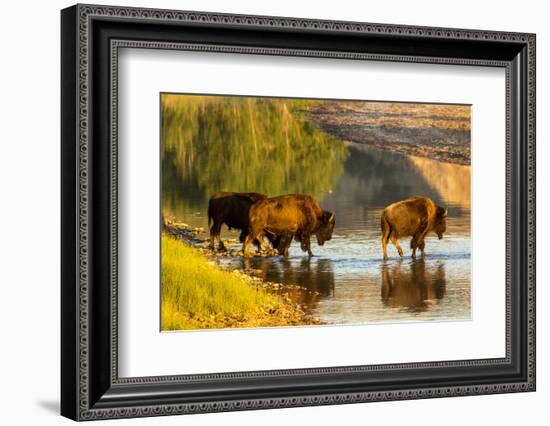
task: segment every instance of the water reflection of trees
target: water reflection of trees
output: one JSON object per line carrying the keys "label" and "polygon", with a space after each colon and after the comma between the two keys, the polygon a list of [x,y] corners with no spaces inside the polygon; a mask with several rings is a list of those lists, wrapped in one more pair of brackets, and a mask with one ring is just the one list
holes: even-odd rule
{"label": "water reflection of trees", "polygon": [[382,277],[381,298],[385,306],[392,308],[405,308],[409,311],[414,312],[423,312],[429,309],[432,302],[444,298],[446,291],[446,281],[444,264],[440,263],[434,267],[429,266],[427,267],[424,260],[420,259],[409,263],[398,262],[391,265],[383,264],[381,271]]}
{"label": "water reflection of trees", "polygon": [[[355,224],[371,222],[379,230],[379,211],[391,203],[416,195],[423,195],[429,197],[439,204],[449,208],[449,216],[454,219],[461,216],[465,213],[469,214],[469,191],[463,191],[464,199],[459,199],[458,190],[452,199],[456,204],[447,203],[446,194],[434,183],[443,178],[432,174],[429,180],[423,168],[431,164],[431,160],[424,159],[422,164],[416,163],[411,157],[401,154],[378,150],[374,148],[353,144],[348,147],[349,155],[345,163],[344,173],[339,180],[332,193],[324,197],[322,206],[336,213],[339,228],[352,228]],[[449,164],[445,170],[447,173],[451,169],[460,171],[461,182],[465,185],[469,185],[469,167]],[[367,217],[374,213],[373,218]]]}
{"label": "water reflection of trees", "polygon": [[216,191],[253,191],[274,195],[293,192],[308,193],[318,196],[331,189],[342,173],[347,151],[343,143],[320,131],[309,123],[299,111],[315,101],[209,96],[162,95],[162,200],[164,209],[173,212],[184,206],[201,209],[205,204],[210,194]]}
{"label": "water reflection of trees", "polygon": [[402,154],[387,152],[364,146],[353,145],[348,148],[350,153],[345,165],[345,172],[337,187],[340,190],[332,195],[337,203],[339,197],[351,197],[345,191],[352,191],[354,202],[368,205],[372,207],[384,207],[397,200],[407,198],[413,195],[422,194],[431,198],[436,202],[442,201],[438,193],[419,171],[415,164],[411,161],[409,157]]}

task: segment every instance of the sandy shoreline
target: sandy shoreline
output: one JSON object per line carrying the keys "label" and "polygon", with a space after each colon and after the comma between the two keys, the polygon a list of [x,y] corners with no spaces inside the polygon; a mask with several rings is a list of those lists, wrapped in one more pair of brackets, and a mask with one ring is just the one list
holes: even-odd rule
{"label": "sandy shoreline", "polygon": [[383,150],[436,160],[441,162],[464,165],[470,165],[470,105],[415,104],[413,109],[412,104],[377,102],[334,101],[336,102],[323,102],[306,112],[309,121],[326,133],[341,140],[370,146]]}

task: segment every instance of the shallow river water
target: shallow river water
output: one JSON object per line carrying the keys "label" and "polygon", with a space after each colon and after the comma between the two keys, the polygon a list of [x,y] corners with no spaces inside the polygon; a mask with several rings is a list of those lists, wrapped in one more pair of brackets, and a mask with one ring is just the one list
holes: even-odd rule
{"label": "shallow river water", "polygon": [[[305,310],[319,318],[325,324],[350,324],[430,320],[469,320],[471,312],[470,171],[470,167],[451,164],[384,151],[349,143],[343,171],[331,189],[318,198],[322,207],[335,213],[336,221],[333,238],[320,248],[312,237],[313,258],[301,251],[298,243],[293,242],[289,257],[220,258],[219,262],[226,268],[246,270],[272,282],[297,285],[304,289],[285,290],[293,300],[302,304]],[[381,209],[394,202],[415,195],[425,195],[448,209],[447,232],[441,241],[433,233],[426,241],[426,258],[410,259],[409,239],[400,241],[406,256],[401,260],[392,244],[388,245],[388,261],[382,259],[380,220]],[[207,228],[206,201],[197,201],[198,197],[193,197],[195,201],[190,205],[183,201],[171,210],[177,212],[177,219],[193,226]],[[236,239],[239,233],[223,228],[222,239]],[[188,194],[193,188],[189,187],[185,189]]]}

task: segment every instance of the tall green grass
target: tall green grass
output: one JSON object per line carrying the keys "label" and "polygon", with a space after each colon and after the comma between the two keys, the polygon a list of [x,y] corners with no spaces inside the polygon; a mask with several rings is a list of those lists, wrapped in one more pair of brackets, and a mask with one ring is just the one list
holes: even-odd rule
{"label": "tall green grass", "polygon": [[172,330],[206,328],[223,328],[229,326],[255,326],[258,320],[265,316],[266,312],[278,310],[283,302],[276,296],[268,293],[261,288],[257,289],[243,278],[242,274],[221,269],[195,249],[163,234],[162,241],[162,330]]}

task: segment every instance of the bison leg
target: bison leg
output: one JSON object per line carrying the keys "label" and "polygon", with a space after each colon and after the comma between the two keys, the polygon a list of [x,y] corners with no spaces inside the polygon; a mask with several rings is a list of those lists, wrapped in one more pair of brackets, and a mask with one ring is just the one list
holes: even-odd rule
{"label": "bison leg", "polygon": [[307,233],[303,233],[301,236],[300,243],[301,241],[301,247],[303,251],[307,251],[307,252],[310,257],[314,255],[313,254],[311,250],[311,244],[310,235]]}
{"label": "bison leg", "polygon": [[[416,259],[416,251],[417,247],[421,252],[424,253],[424,250],[419,248],[421,247],[420,246],[424,247],[424,243],[419,240],[415,235],[411,240],[411,246],[412,252],[411,257],[414,259]],[[421,255],[424,256],[424,254]]]}
{"label": "bison leg", "polygon": [[249,250],[248,250],[251,243],[254,242],[254,244],[258,244],[259,243],[265,250],[269,251],[271,248],[269,244],[265,241],[263,237],[263,233],[259,233],[258,235],[253,235],[253,233],[249,233],[251,234],[248,234],[243,244],[243,254],[245,257],[249,257]]}
{"label": "bison leg", "polygon": [[274,234],[270,232],[266,232],[264,235],[267,237],[273,248],[278,254],[281,254],[288,258],[288,247],[292,239],[292,234],[290,234],[290,240],[289,238],[289,234],[285,232],[280,234]]}
{"label": "bison leg", "polygon": [[219,242],[219,243],[222,248],[224,248],[223,244],[221,241],[220,234],[221,230],[222,222],[221,222],[214,220],[214,222],[211,228],[210,229],[210,248],[215,251],[215,242],[217,238]]}
{"label": "bison leg", "polygon": [[249,246],[251,242],[255,240],[255,238],[251,233],[246,236],[246,237],[243,244],[243,256],[245,257],[249,257]]}
{"label": "bison leg", "polygon": [[411,241],[412,254],[412,258],[416,260],[416,249],[420,249],[421,255],[423,258],[425,255],[425,250],[424,252],[425,245],[425,241],[424,239],[420,240],[416,240],[414,237]]}
{"label": "bison leg", "polygon": [[419,248],[421,252],[421,256],[424,257],[425,255],[425,250],[424,252],[425,244],[425,240],[421,240],[423,241],[419,242],[418,247]]}
{"label": "bison leg", "polygon": [[416,249],[419,248],[421,252],[422,256],[424,256],[425,238],[428,228],[427,223],[423,221],[417,231],[414,235],[411,241],[412,257],[414,259],[416,259]]}
{"label": "bison leg", "polygon": [[416,250],[419,249],[421,253],[421,256],[424,257],[425,255],[425,250],[424,252],[425,244],[424,235],[418,238],[418,240],[415,236],[411,241],[412,257],[414,259],[416,259]]}
{"label": "bison leg", "polygon": [[412,250],[412,254],[411,255],[413,259],[416,259],[416,252],[417,248],[420,248],[420,245],[423,243],[419,243],[419,241],[415,235],[411,240],[410,246]]}
{"label": "bison leg", "polygon": [[289,244],[285,246],[283,250],[283,253],[282,253],[285,258],[288,258],[289,256],[289,248],[290,244]]}
{"label": "bison leg", "polygon": [[403,258],[403,251],[399,243],[395,234],[395,232],[391,232],[390,237],[393,244],[396,248],[401,258],[402,256]]}
{"label": "bison leg", "polygon": [[[246,238],[249,233],[249,230],[247,229],[242,229],[242,230],[239,237],[239,241],[242,243],[244,243]],[[260,251],[261,248],[260,243],[256,237],[253,241],[254,246],[256,247],[257,251]]]}
{"label": "bison leg", "polygon": [[420,253],[424,258],[424,248],[426,245],[426,243],[424,239],[426,237],[426,233],[427,232],[423,231],[420,234],[416,233],[413,237],[411,241],[412,257],[414,259],[416,259],[416,249],[420,249]]}
{"label": "bison leg", "polygon": [[293,238],[293,234],[289,233],[284,233],[280,238],[280,240],[277,247],[278,251],[283,254],[285,258],[288,258],[289,252],[289,248],[291,244]]}
{"label": "bison leg", "polygon": [[209,247],[210,249],[215,250],[215,236],[212,235],[212,232],[210,232],[210,240]]}
{"label": "bison leg", "polygon": [[[248,229],[243,229],[240,234],[239,237],[239,241],[242,243],[244,243],[247,236],[249,232]],[[253,243],[257,250],[259,251],[260,249],[260,244],[258,240],[256,239],[254,239]]]}
{"label": "bison leg", "polygon": [[256,236],[256,241],[259,242],[259,243],[264,250],[269,251],[271,248],[271,246],[265,241],[263,232],[262,232]]}
{"label": "bison leg", "polygon": [[391,230],[386,221],[383,225],[382,239],[383,257],[385,261],[388,258],[387,253],[387,246],[390,235]]}
{"label": "bison leg", "polygon": [[[280,254],[284,251],[281,247],[284,238],[284,234],[279,235],[269,231],[265,230],[264,229],[263,237],[265,242],[265,238],[268,238],[267,239],[271,245],[273,252],[278,252],[275,254]],[[255,240],[255,242],[254,242],[258,248],[259,251],[260,248],[260,244],[261,244],[259,240]]]}

